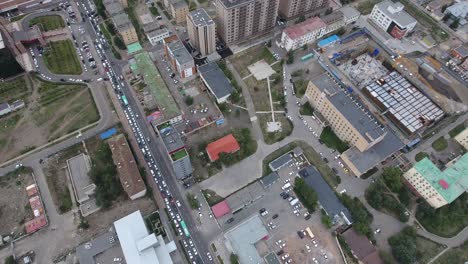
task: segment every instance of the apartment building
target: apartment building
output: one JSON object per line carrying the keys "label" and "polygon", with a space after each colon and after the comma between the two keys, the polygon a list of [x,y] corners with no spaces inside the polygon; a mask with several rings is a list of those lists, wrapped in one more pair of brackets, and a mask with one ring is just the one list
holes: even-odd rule
{"label": "apartment building", "polygon": [[430,160],[426,158],[418,162],[409,170],[403,175],[406,181],[406,182],[415,193],[426,200],[432,207],[436,209],[452,202],[464,193],[468,191],[468,153],[465,153],[464,155],[446,164],[445,170],[441,170]]}
{"label": "apartment building", "polygon": [[309,82],[307,89],[305,94],[313,108],[321,114],[328,122],[330,126],[338,137],[349,144],[350,148],[341,154],[344,162],[356,176],[360,176],[397,151],[404,145],[396,136],[393,131],[379,123],[371,113],[363,106],[359,100],[351,96],[341,86],[335,79],[326,74],[324,74]]}
{"label": "apartment building", "polygon": [[171,35],[167,28],[162,28],[164,29],[159,29],[152,31],[148,32],[146,35],[152,46],[159,44],[158,43],[162,42],[163,39],[168,37]]}
{"label": "apartment building", "polygon": [[216,51],[216,27],[215,23],[204,9],[200,8],[187,14],[187,29],[190,41],[193,47],[199,51],[202,56],[206,56]]}
{"label": "apartment building", "polygon": [[138,42],[138,36],[136,31],[133,25],[126,14],[125,13],[121,13],[112,17],[112,20],[117,30],[121,36],[125,44],[128,45],[133,43]]}
{"label": "apartment building", "polygon": [[351,6],[345,6],[339,9],[339,10],[343,15],[344,24],[347,25],[356,22],[359,18],[361,14],[360,13],[360,12]]}
{"label": "apartment building", "polygon": [[386,0],[375,5],[369,17],[372,22],[395,38],[400,39],[405,36],[416,26],[417,22],[414,18],[404,11],[404,5],[398,2],[394,2],[389,0]]}
{"label": "apartment building", "polygon": [[329,0],[280,0],[279,6],[278,13],[283,17],[287,19],[293,18],[302,15],[308,14],[314,16],[324,13],[329,6]]}
{"label": "apartment building", "polygon": [[177,1],[171,2],[170,6],[171,14],[177,24],[184,23],[186,22],[186,17],[189,11],[189,8],[187,3],[183,0],[179,0]]}
{"label": "apartment building", "polygon": [[282,32],[281,41],[280,45],[288,51],[297,49],[305,45],[309,44],[313,42],[324,35],[325,30],[327,26],[319,17],[312,17],[303,22],[297,24],[287,28]]}
{"label": "apartment building", "polygon": [[164,39],[163,40],[165,52],[166,57],[170,63],[173,70],[178,73],[181,78],[190,77],[196,73],[196,67],[193,59],[191,55],[183,44],[177,36],[173,35]]}
{"label": "apartment building", "polygon": [[216,0],[216,11],[217,15],[216,20],[218,35],[223,39],[226,44],[234,44],[242,42],[252,38],[258,36],[268,33],[275,27],[278,8],[279,0]]}
{"label": "apartment building", "polygon": [[332,13],[328,15],[321,17],[322,21],[326,24],[326,28],[324,32],[324,34],[328,34],[329,33],[337,30],[344,26],[345,24],[344,16],[342,12],[338,10],[338,11]]}

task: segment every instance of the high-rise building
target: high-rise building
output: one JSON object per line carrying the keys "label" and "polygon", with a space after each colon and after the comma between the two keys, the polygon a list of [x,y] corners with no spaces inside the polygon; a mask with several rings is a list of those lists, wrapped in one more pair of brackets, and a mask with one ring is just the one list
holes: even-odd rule
{"label": "high-rise building", "polygon": [[317,15],[324,12],[329,6],[329,0],[281,0],[279,4],[279,9],[278,11],[281,16],[287,19],[295,17],[306,14]]}
{"label": "high-rise building", "polygon": [[172,2],[171,3],[171,7],[170,5],[172,17],[174,18],[176,23],[178,24],[186,22],[186,15],[187,15],[189,11],[189,7],[187,3],[185,1],[181,0],[176,0]]}
{"label": "high-rise building", "polygon": [[201,8],[187,14],[187,29],[190,41],[193,46],[204,56],[208,55],[215,52],[216,45],[216,41],[215,37],[216,33],[216,27],[215,23],[203,8]]}
{"label": "high-rise building", "polygon": [[279,0],[216,0],[216,4],[217,18],[216,17],[218,35],[228,44],[239,43],[253,37],[268,33],[270,31],[274,28],[276,22]]}

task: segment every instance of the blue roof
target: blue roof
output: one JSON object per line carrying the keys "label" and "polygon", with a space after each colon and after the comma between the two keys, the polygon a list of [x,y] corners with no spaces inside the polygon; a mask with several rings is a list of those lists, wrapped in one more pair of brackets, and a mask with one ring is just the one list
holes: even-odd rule
{"label": "blue roof", "polygon": [[340,40],[340,37],[337,35],[333,35],[329,37],[322,40],[318,42],[318,47],[321,47],[319,48],[325,47],[331,44]]}
{"label": "blue roof", "polygon": [[109,138],[117,133],[117,132],[116,128],[112,128],[100,134],[100,138],[103,140]]}

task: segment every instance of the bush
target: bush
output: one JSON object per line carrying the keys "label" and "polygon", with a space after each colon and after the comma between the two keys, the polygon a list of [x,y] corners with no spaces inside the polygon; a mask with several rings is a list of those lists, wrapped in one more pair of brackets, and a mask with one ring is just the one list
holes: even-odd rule
{"label": "bush", "polygon": [[186,196],[190,206],[193,209],[198,209],[199,207],[199,203],[197,199],[192,193],[188,192],[187,192]]}
{"label": "bush", "polygon": [[370,226],[372,222],[373,218],[372,214],[369,213],[365,207],[357,197],[352,198],[344,192],[339,198],[345,207],[348,208],[354,221],[353,225],[355,229],[358,234],[366,235],[369,239],[373,239],[373,233]]}
{"label": "bush", "polygon": [[429,157],[429,155],[425,152],[420,152],[416,154],[415,157],[415,161],[417,162],[422,160],[427,157]]}
{"label": "bush", "polygon": [[194,101],[193,97],[189,96],[186,96],[185,98],[185,102],[188,106],[192,105]]}
{"label": "bush", "polygon": [[117,35],[113,37],[113,41],[116,47],[121,50],[125,50],[126,48],[126,46],[123,40],[120,36]]}
{"label": "bush", "polygon": [[239,258],[236,254],[232,253],[231,252],[230,259],[231,264],[239,264],[240,262],[239,263]]}
{"label": "bush", "polygon": [[108,31],[111,35],[116,35],[117,33],[115,26],[112,22],[106,22],[105,24]]}
{"label": "bush", "polygon": [[291,51],[290,50],[287,54],[287,59],[286,63],[289,64],[295,63],[294,62],[294,53]]}
{"label": "bush", "polygon": [[312,116],[314,112],[314,110],[310,104],[311,103],[307,102],[303,104],[300,108],[300,110],[299,110],[301,115],[303,115]]}
{"label": "bush", "polygon": [[299,199],[305,208],[307,208],[309,212],[310,213],[314,212],[317,205],[318,200],[317,195],[314,189],[307,184],[304,179],[300,177],[296,177],[294,183],[294,187],[293,189]]}
{"label": "bush", "polygon": [[345,151],[349,148],[348,144],[340,139],[333,131],[329,126],[324,128],[320,136],[320,138],[324,143],[327,147],[338,150],[341,153]]}
{"label": "bush", "polygon": [[321,209],[321,221],[324,226],[328,229],[330,229],[332,226],[332,222],[330,216],[327,215],[324,209]]}
{"label": "bush", "polygon": [[388,239],[389,244],[391,247],[393,255],[398,262],[404,264],[412,264],[416,262],[417,258],[417,252],[416,243],[417,235],[416,230],[412,227],[406,227],[400,232],[393,236]]}
{"label": "bush", "polygon": [[4,263],[7,264],[15,264],[17,263],[13,256],[11,255],[6,258]]}
{"label": "bush", "polygon": [[149,6],[149,9],[152,15],[155,16],[160,16],[160,15],[156,7],[155,6],[151,6],[150,8]]}

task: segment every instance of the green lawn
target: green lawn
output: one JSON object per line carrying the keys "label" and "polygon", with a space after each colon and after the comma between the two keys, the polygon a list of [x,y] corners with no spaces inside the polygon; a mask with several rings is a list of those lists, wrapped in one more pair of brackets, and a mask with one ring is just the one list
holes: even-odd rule
{"label": "green lawn", "polygon": [[299,80],[294,81],[294,89],[297,97],[301,98],[305,93],[307,88],[308,83],[307,81],[302,79],[297,79]]}
{"label": "green lawn", "polygon": [[429,155],[425,152],[420,152],[416,154],[415,157],[416,162],[417,162],[427,157],[429,157]]}
{"label": "green lawn", "polygon": [[468,259],[468,240],[466,240],[462,246],[455,248],[450,249],[441,256],[434,262],[432,263],[437,264],[458,263],[465,263]]}
{"label": "green lawn", "polygon": [[447,140],[443,137],[443,136],[439,138],[432,143],[432,147],[435,151],[439,152],[445,150],[447,148],[448,144]]}
{"label": "green lawn", "polygon": [[307,102],[300,107],[300,111],[299,111],[301,115],[303,115],[312,116],[314,112],[314,110],[310,104],[311,103]]}
{"label": "green lawn", "polygon": [[220,196],[213,191],[208,189],[204,189],[206,190],[202,190],[202,192],[210,207],[224,200],[224,198]]}
{"label": "green lawn", "polygon": [[183,150],[180,150],[176,152],[171,155],[172,160],[175,161],[180,159],[186,156],[187,156],[187,151],[186,153],[185,149],[181,149]]}
{"label": "green lawn", "polygon": [[61,74],[78,75],[82,73],[82,70],[79,59],[77,55],[74,47],[71,40],[61,40],[63,41],[50,42],[49,45],[44,54],[44,61],[49,70],[53,73],[57,74]]}
{"label": "green lawn", "polygon": [[41,30],[46,31],[50,31],[58,29],[63,28],[65,27],[65,23],[61,16],[57,15],[49,15],[47,16],[43,16],[37,17],[31,20],[29,23],[30,26],[34,25],[38,25]]}
{"label": "green lawn", "polygon": [[262,131],[264,138],[265,143],[268,144],[273,144],[273,143],[281,141],[292,133],[293,127],[292,122],[291,122],[282,114],[275,114],[275,120],[276,122],[280,122],[282,127],[282,130],[277,132],[267,132],[267,122],[271,122],[272,121],[271,116],[270,114],[262,114],[259,118],[259,120]]}
{"label": "green lawn", "polygon": [[231,56],[230,60],[238,72],[241,77],[244,77],[250,74],[250,72],[247,67],[263,59],[264,59],[266,63],[271,64],[276,61],[270,51],[264,46],[257,46],[246,50],[238,54]]}
{"label": "green lawn", "polygon": [[366,0],[368,1],[361,2],[358,4],[357,9],[362,15],[365,15],[370,14],[374,6],[375,5],[380,2],[382,1],[380,0]]}
{"label": "green lawn", "polygon": [[[426,238],[419,236],[417,236],[416,241],[417,252],[418,262],[421,263],[427,263],[434,257],[443,250],[445,249],[445,246],[432,241]],[[455,262],[445,262],[448,263],[457,263]]]}
{"label": "green lawn", "polygon": [[19,99],[23,99],[23,101],[27,95],[28,97],[29,91],[28,87],[26,84],[25,77],[23,76],[18,76],[18,77],[2,82],[0,82],[0,102],[4,102],[6,101],[10,102]]}
{"label": "green lawn", "polygon": [[345,151],[349,148],[348,144],[344,142],[340,139],[338,137],[333,131],[330,127],[325,127],[322,132],[320,136],[320,138],[324,143],[324,144],[330,148],[335,149],[341,153]]}
{"label": "green lawn", "polygon": [[456,136],[460,133],[465,129],[465,124],[463,123],[450,130],[449,133],[450,137],[452,138]]}

